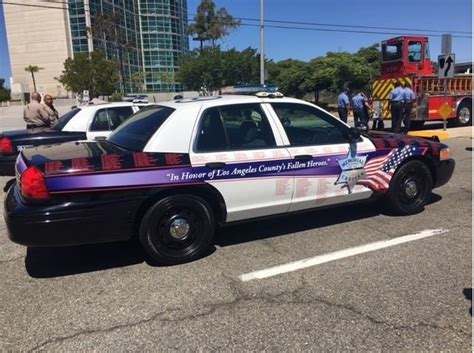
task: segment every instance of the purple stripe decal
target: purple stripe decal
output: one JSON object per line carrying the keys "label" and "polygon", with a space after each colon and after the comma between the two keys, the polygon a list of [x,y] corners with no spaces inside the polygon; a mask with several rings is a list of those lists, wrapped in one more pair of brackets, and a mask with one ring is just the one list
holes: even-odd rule
{"label": "purple stripe decal", "polygon": [[[279,176],[324,176],[337,175],[342,171],[337,160],[346,158],[347,154],[314,157],[308,161],[298,161],[294,159],[274,160],[258,162],[259,161],[232,164],[228,164],[224,168],[212,170],[204,166],[196,167],[177,167],[154,170],[145,170],[123,173],[118,172],[87,175],[78,175],[47,177],[46,181],[48,189],[52,192],[71,191],[85,189],[96,189],[120,187],[121,188],[151,185],[164,185],[187,184],[207,181]],[[363,154],[360,156],[367,156],[367,160],[390,153],[391,149],[386,149]]]}
{"label": "purple stripe decal", "polygon": [[27,169],[27,167],[25,163],[23,157],[22,159],[22,154],[20,153],[17,158],[16,162],[16,166],[17,170],[21,176],[26,169]]}

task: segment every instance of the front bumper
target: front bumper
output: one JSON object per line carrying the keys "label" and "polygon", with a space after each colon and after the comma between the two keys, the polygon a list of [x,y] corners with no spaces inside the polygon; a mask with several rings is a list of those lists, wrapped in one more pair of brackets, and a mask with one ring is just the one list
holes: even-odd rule
{"label": "front bumper", "polygon": [[448,160],[439,161],[435,167],[435,180],[433,188],[436,188],[441,186],[445,184],[449,181],[452,176],[455,167],[455,163],[454,159],[446,159]]}
{"label": "front bumper", "polygon": [[22,200],[16,182],[7,191],[4,203],[4,218],[7,228],[9,238],[14,242],[22,245],[35,247],[46,246],[64,246],[99,243],[126,240],[131,238],[134,233],[134,222],[138,201],[123,200],[114,200],[79,202],[66,202],[56,205],[27,204]]}

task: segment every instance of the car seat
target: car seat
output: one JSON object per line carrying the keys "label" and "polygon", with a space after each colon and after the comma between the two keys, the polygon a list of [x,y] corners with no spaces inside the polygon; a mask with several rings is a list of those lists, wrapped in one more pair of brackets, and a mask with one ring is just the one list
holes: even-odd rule
{"label": "car seat", "polygon": [[248,120],[246,120],[240,124],[240,133],[242,144],[242,146],[249,146],[253,144],[257,139],[259,134],[257,126],[255,122]]}
{"label": "car seat", "polygon": [[197,146],[199,150],[217,150],[222,149],[223,151],[226,147],[226,140],[222,124],[218,110],[211,109],[207,114],[209,114],[204,120],[205,123],[208,122],[207,126],[203,126],[198,142],[198,146]]}
{"label": "car seat", "polygon": [[109,110],[108,113],[109,120],[110,126],[108,127],[112,130],[113,130],[118,127],[121,123],[123,119],[119,116],[117,112],[113,110]]}

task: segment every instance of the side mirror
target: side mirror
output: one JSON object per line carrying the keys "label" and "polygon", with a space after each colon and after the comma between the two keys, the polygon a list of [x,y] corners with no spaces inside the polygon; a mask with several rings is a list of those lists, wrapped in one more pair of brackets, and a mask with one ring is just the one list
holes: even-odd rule
{"label": "side mirror", "polygon": [[350,143],[356,142],[359,141],[359,140],[361,136],[360,130],[356,128],[351,127],[349,130],[348,135],[349,136],[347,136]]}

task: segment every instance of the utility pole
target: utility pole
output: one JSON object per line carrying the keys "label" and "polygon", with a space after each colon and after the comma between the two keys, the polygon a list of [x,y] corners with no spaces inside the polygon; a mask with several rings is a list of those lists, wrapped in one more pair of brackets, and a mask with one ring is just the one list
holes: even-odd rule
{"label": "utility pole", "polygon": [[260,84],[264,84],[265,83],[264,64],[264,14],[264,0],[260,0],[260,52]]}

